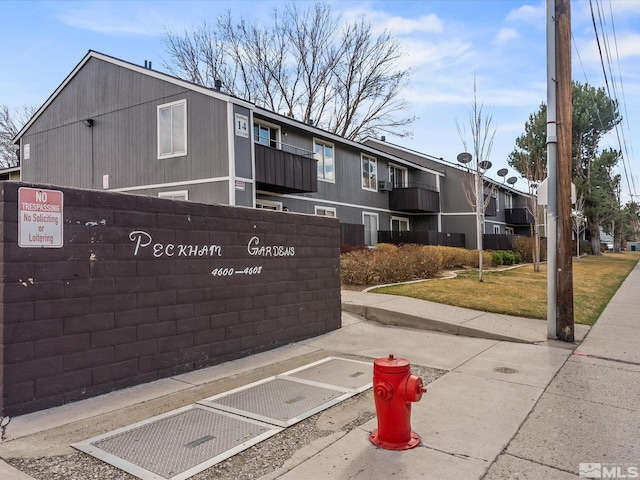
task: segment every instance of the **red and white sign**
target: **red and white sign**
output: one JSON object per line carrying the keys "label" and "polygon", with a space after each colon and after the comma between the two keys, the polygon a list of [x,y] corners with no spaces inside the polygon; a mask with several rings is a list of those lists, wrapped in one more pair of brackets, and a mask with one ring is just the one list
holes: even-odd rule
{"label": "red and white sign", "polygon": [[61,191],[21,187],[18,192],[18,246],[25,248],[61,248],[63,244],[63,192]]}

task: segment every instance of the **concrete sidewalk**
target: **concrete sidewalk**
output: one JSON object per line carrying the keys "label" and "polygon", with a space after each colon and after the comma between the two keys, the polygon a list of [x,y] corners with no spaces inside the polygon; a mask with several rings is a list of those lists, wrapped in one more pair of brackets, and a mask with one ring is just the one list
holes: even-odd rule
{"label": "concrete sidewalk", "polygon": [[583,342],[560,370],[518,432],[484,478],[488,480],[513,478],[532,479],[544,478],[561,480],[575,478],[581,466],[583,473],[591,472],[590,478],[640,478],[640,353],[640,264],[638,264],[617,292]]}
{"label": "concrete sidewalk", "polygon": [[[342,304],[343,310],[386,325],[399,326],[465,336],[525,343],[543,343],[547,341],[547,322],[542,320],[484,312],[400,296],[342,290]],[[578,343],[583,340],[590,328],[584,325],[575,325],[575,338]]]}
{"label": "concrete sidewalk", "polygon": [[[575,479],[581,463],[611,462],[603,467],[627,469],[640,464],[640,413],[637,400],[640,389],[640,294],[640,266],[636,266],[582,344],[574,351],[575,345],[545,341],[546,322],[535,320],[529,322],[402,298],[343,291],[343,327],[337,331],[261,354],[103,396],[12,419],[0,448],[0,459],[65,455],[75,452],[68,445],[197,401],[201,398],[279,373],[328,356],[354,356],[372,361],[391,353],[408,359],[415,368],[443,369],[445,373],[427,386],[428,392],[412,408],[412,428],[421,436],[422,444],[411,450],[399,452],[375,448],[367,439],[378,423],[375,417],[353,428],[337,428],[303,446],[273,471],[257,473],[249,478],[298,480],[363,478],[428,479]],[[375,410],[370,390],[351,404],[352,412],[335,406],[317,415],[318,424],[340,426]],[[21,480],[32,478],[0,462],[0,479]],[[426,320],[410,329],[377,322],[404,324],[404,316]],[[439,329],[450,328],[456,330],[447,334],[423,329],[429,321],[437,321]]]}

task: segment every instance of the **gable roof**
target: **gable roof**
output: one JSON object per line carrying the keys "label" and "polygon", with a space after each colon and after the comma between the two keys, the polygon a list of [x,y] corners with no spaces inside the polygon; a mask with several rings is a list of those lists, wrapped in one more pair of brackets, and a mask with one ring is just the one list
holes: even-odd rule
{"label": "gable roof", "polygon": [[88,52],[72,71],[48,98],[16,135],[13,139],[13,143],[17,144],[20,139],[24,134],[43,112],[56,98],[66,86],[77,74],[87,62],[94,58],[158,79],[165,81],[196,92],[226,101],[233,100],[234,103],[238,104],[250,109],[256,108],[254,104],[237,98],[223,92],[217,91],[158,71],[125,61],[89,49]]}
{"label": "gable roof", "polygon": [[186,89],[226,101],[230,101],[254,111],[258,112],[261,116],[275,120],[282,124],[294,126],[316,134],[330,140],[350,146],[377,156],[382,156],[397,163],[405,165],[440,176],[445,176],[442,173],[421,165],[356,141],[350,140],[295,119],[263,108],[249,102],[217,90],[212,89],[145,67],[116,58],[90,49],[83,58],[15,136],[12,143],[17,144],[22,136],[79,72],[87,62],[95,58],[132,71],[174,84]]}
{"label": "gable roof", "polygon": [[[435,157],[431,155],[422,153],[405,147],[390,143],[385,140],[381,140],[374,137],[368,137],[363,140],[364,143],[371,144],[387,145],[395,150],[408,153],[432,162],[441,164],[450,168],[454,168],[461,171],[468,171],[462,165],[451,162],[441,157]],[[529,194],[518,189],[509,184],[502,183],[490,177],[484,176],[484,180],[498,188],[515,194],[528,196]]]}

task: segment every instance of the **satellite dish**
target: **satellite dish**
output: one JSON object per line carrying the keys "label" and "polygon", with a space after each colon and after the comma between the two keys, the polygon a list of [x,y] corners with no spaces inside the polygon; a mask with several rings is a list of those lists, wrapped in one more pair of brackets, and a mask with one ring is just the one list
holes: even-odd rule
{"label": "satellite dish", "polygon": [[514,185],[517,181],[518,180],[517,177],[514,176],[507,179],[507,183],[511,185]]}
{"label": "satellite dish", "polygon": [[457,157],[457,161],[461,163],[465,164],[469,163],[472,159],[472,155],[470,153],[464,152],[462,153],[460,153]]}
{"label": "satellite dish", "polygon": [[501,177],[505,177],[508,173],[508,169],[507,168],[503,168],[497,171],[497,175]]}
{"label": "satellite dish", "polygon": [[479,162],[478,166],[481,170],[485,170],[485,171],[491,168],[492,164],[490,161],[484,160],[486,161],[483,161]]}

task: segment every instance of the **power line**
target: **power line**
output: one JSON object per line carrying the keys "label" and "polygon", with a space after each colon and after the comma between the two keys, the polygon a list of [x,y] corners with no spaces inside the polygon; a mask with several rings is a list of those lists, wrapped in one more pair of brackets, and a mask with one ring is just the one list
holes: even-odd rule
{"label": "power line", "polygon": [[[602,8],[600,3],[596,0],[599,21],[602,32],[602,44],[601,42],[593,6],[593,0],[589,1],[593,28],[599,55],[607,93],[610,98],[620,106],[620,101],[618,98],[616,85],[611,62],[610,44],[605,26],[605,22]],[[622,129],[622,141],[621,138],[621,131],[616,123],[615,130],[617,139],[627,186],[629,190],[629,195],[633,200],[635,189],[635,185],[632,174],[630,181],[629,176],[630,164],[627,168],[628,158],[628,145]],[[621,80],[621,73],[617,43],[617,38],[615,34],[615,26],[613,22],[613,13],[610,4],[611,19],[615,45],[616,57],[618,60],[618,66],[619,76]],[[622,105],[626,115],[626,101],[623,96]],[[607,69],[605,65],[605,56],[609,71],[609,75],[607,73]],[[609,76],[611,77],[611,87],[609,81]],[[604,55],[603,52],[603,44],[604,46]]]}

